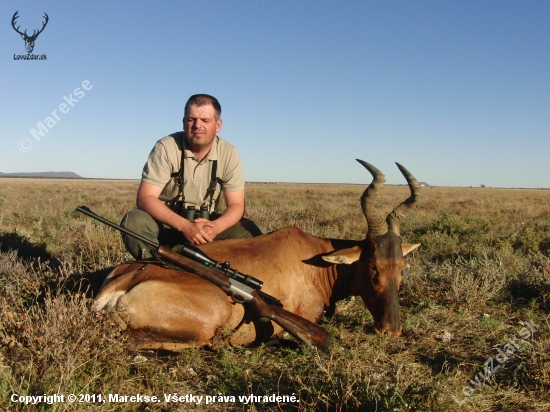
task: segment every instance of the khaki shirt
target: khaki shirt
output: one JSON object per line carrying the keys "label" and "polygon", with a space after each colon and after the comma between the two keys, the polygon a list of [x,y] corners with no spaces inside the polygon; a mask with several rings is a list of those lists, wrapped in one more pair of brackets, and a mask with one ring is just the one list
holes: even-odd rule
{"label": "khaki shirt", "polygon": [[183,144],[184,156],[184,187],[185,207],[192,205],[198,210],[203,203],[210,181],[213,160],[217,160],[217,175],[221,180],[221,187],[217,184],[212,203],[210,204],[210,195],[206,200],[210,213],[214,212],[216,204],[222,190],[228,192],[244,190],[245,184],[239,155],[235,147],[229,143],[216,136],[212,147],[209,153],[202,162],[191,152],[184,137],[183,132],[177,132],[163,138],[158,141],[151,152],[143,170],[141,181],[163,188],[159,198],[163,202],[167,203],[178,196],[179,190],[177,183],[177,177],[171,175],[178,172],[180,168]]}

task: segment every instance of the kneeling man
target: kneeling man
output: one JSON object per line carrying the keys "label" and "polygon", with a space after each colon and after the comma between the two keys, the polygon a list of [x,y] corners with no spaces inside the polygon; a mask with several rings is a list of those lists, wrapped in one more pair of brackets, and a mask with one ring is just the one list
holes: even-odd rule
{"label": "kneeling man", "polygon": [[[165,137],[158,141],[149,156],[142,173],[142,178],[137,195],[137,207],[124,216],[121,225],[150,240],[177,250],[177,246],[186,242],[201,244],[223,239],[252,237],[266,233],[262,226],[243,217],[245,208],[244,181],[240,159],[236,147],[216,136],[222,127],[221,107],[217,99],[205,94],[192,95],[186,104],[183,122],[184,130]],[[139,240],[123,235],[125,246],[135,259],[152,257],[150,248]],[[218,213],[219,197],[223,193],[226,207],[222,214]]]}

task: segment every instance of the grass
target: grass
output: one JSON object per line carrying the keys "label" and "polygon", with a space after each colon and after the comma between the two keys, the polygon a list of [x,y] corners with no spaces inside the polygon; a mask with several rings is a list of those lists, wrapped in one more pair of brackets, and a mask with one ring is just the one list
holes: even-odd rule
{"label": "grass", "polygon": [[[115,181],[26,179],[0,179],[0,408],[4,410],[178,411],[183,410],[243,411],[550,411],[550,319],[550,190],[514,190],[479,188],[424,188],[420,204],[405,220],[402,230],[404,241],[423,245],[408,257],[400,296],[403,337],[393,339],[372,333],[372,317],[358,297],[339,302],[333,317],[323,321],[334,337],[330,354],[290,343],[284,347],[230,348],[214,352],[197,347],[180,354],[157,352],[134,353],[124,347],[125,334],[109,316],[91,312],[91,302],[109,268],[129,259],[117,232],[74,211],[81,204],[116,222],[133,207],[138,181]],[[251,184],[247,185],[247,216],[263,223],[270,231],[293,224],[317,236],[360,239],[365,236],[365,224],[358,201],[365,186],[347,185]],[[37,396],[69,393],[159,396],[160,402],[65,403],[28,405],[10,402],[12,394]],[[534,321],[540,328],[480,387],[470,383],[484,367],[484,363],[521,330],[523,321]],[[387,186],[380,197],[380,210],[388,212],[409,195],[407,187]],[[238,396],[270,396],[274,395],[296,396],[300,402],[257,402],[245,405]],[[165,401],[164,395],[204,397],[201,403]],[[452,398],[467,399],[461,406]]]}

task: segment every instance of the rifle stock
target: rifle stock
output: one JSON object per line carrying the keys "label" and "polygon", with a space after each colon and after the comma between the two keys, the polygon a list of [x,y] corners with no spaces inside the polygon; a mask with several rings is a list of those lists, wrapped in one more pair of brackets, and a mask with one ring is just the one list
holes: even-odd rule
{"label": "rifle stock", "polygon": [[251,288],[248,292],[234,287],[229,277],[207,266],[202,265],[179,254],[166,247],[159,246],[157,250],[158,255],[179,267],[204,278],[209,281],[217,285],[227,293],[236,297],[236,300],[246,302],[256,309],[260,316],[272,320],[297,339],[305,343],[316,347],[326,352],[330,345],[330,334],[319,326],[305,319],[286,310],[276,306],[268,304],[261,299],[257,291]]}
{"label": "rifle stock", "polygon": [[257,310],[259,314],[272,320],[297,339],[307,344],[315,346],[325,352],[330,348],[331,336],[328,332],[319,326],[297,315],[277,306],[267,304],[261,298],[257,297],[257,290],[252,293],[255,298],[247,302]]}

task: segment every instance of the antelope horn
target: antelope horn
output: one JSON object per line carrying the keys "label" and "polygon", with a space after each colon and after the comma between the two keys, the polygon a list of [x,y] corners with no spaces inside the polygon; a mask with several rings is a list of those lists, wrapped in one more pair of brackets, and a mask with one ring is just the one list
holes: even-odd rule
{"label": "antelope horn", "polygon": [[367,222],[368,228],[367,233],[376,236],[385,235],[388,231],[388,227],[385,222],[384,219],[376,209],[374,205],[376,198],[379,194],[379,190],[383,188],[383,185],[386,180],[382,172],[372,165],[360,159],[355,159],[370,172],[374,179],[361,196],[361,207]]}
{"label": "antelope horn", "polygon": [[401,219],[405,217],[405,212],[415,205],[420,195],[420,185],[416,178],[403,166],[396,162],[397,166],[407,181],[411,192],[411,196],[399,205],[395,207],[393,211],[387,216],[387,222],[389,230],[393,231],[396,235],[400,236],[400,229]]}

